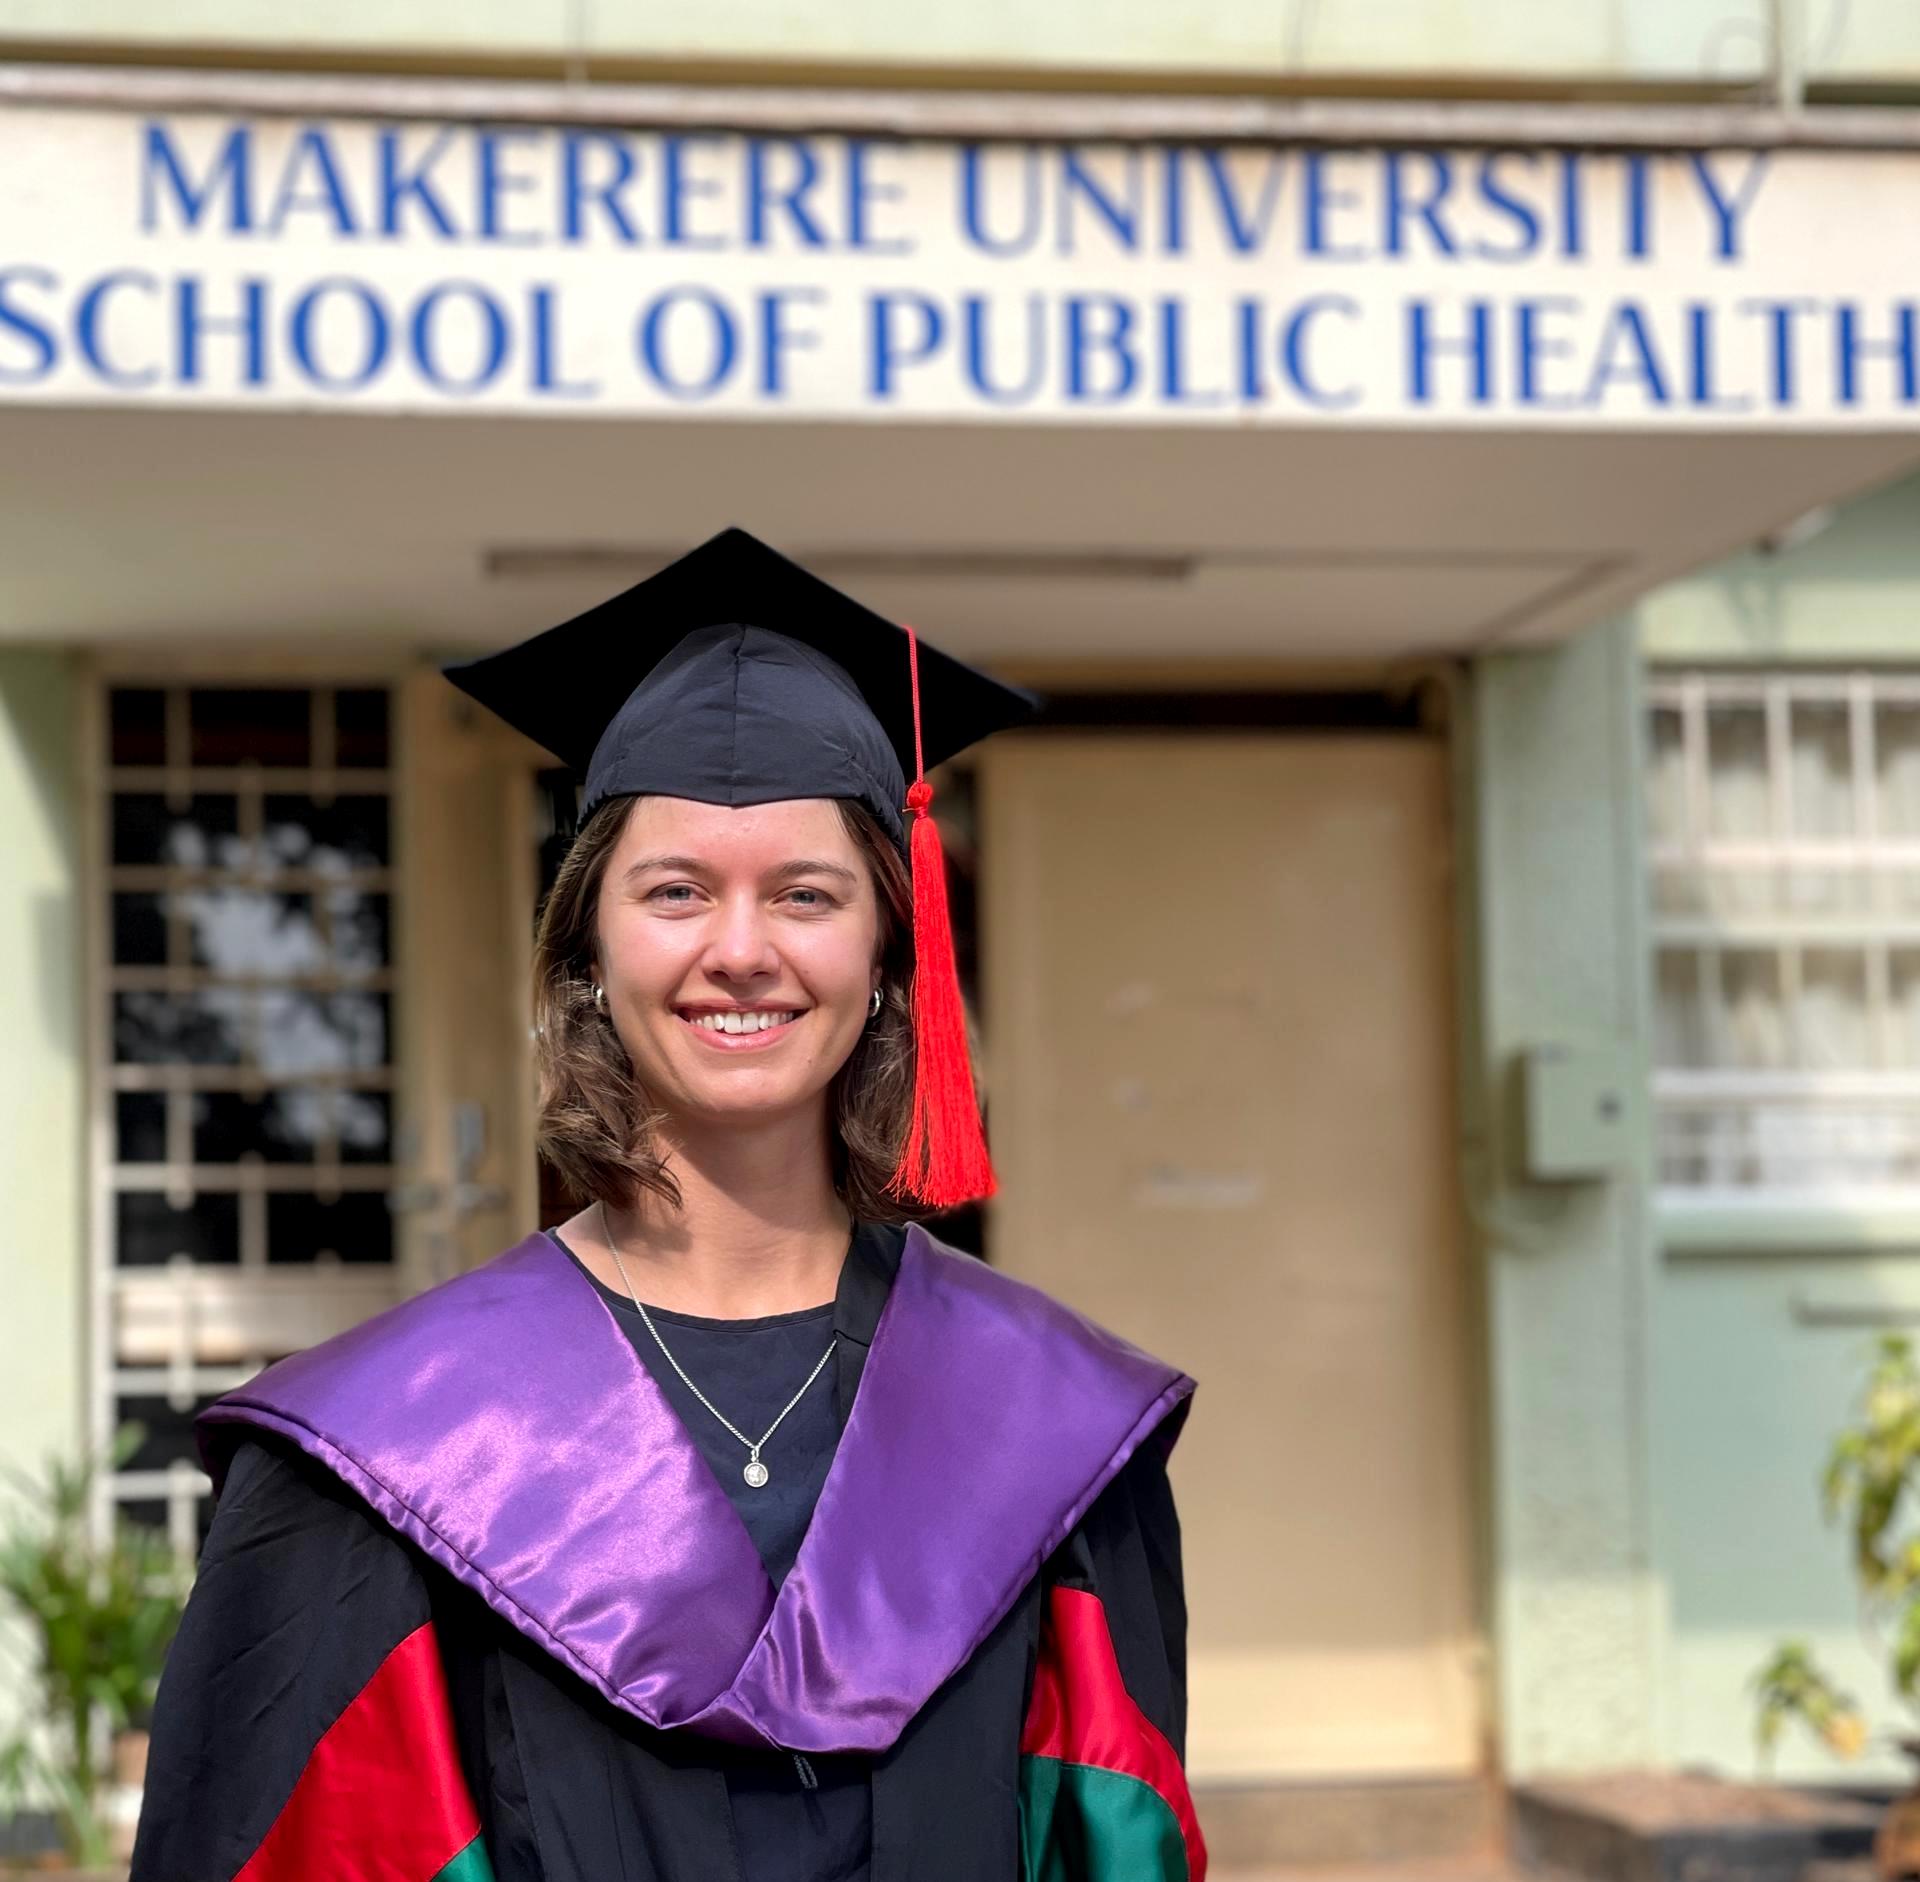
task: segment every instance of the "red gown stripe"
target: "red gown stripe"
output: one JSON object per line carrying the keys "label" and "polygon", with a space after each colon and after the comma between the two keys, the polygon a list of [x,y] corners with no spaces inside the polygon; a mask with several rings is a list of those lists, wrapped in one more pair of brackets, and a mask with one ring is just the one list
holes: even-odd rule
{"label": "red gown stripe", "polygon": [[1207,1855],[1182,1763],[1170,1742],[1141,1711],[1122,1679],[1102,1601],[1091,1592],[1055,1586],[1049,1592],[1031,1701],[1020,1745],[1021,1753],[1118,1773],[1144,1783],[1162,1798],[1177,1819],[1186,1849],[1189,1882],[1205,1882]]}
{"label": "red gown stripe", "polygon": [[[452,1717],[437,1640],[430,1620],[402,1640],[319,1740],[283,1808],[234,1882],[430,1882],[479,1837],[479,1821],[457,1755]],[[489,1873],[483,1846],[474,1848],[462,1873],[478,1882]]]}

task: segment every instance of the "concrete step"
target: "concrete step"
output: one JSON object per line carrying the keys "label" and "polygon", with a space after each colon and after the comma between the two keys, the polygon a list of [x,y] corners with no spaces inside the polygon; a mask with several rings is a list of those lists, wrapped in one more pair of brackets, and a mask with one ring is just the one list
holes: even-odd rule
{"label": "concrete step", "polygon": [[[1308,1882],[1321,1871],[1416,1864],[1419,1882],[1427,1866],[1465,1863],[1497,1868],[1504,1834],[1504,1795],[1493,1780],[1469,1778],[1289,1782],[1239,1786],[1196,1786],[1195,1803],[1215,1876],[1297,1869]],[[1479,1871],[1461,1882],[1485,1882]]]}

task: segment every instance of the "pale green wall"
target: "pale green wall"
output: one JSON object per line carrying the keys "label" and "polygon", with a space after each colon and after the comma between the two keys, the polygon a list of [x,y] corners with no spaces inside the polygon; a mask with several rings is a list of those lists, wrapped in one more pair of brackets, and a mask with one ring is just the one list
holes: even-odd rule
{"label": "pale green wall", "polygon": [[[1818,1478],[1832,1436],[1853,1414],[1874,1335],[1860,1326],[1807,1325],[1796,1311],[1898,1307],[1920,1316],[1920,1263],[1912,1258],[1821,1253],[1798,1257],[1667,1256],[1656,1288],[1653,1387],[1659,1554],[1669,1592],[1671,1645],[1666,1692],[1669,1755],[1746,1778],[1758,1772],[1749,1681],[1772,1648],[1788,1637],[1810,1640],[1822,1665],[1861,1701],[1875,1727],[1916,1730],[1916,1718],[1895,1701],[1881,1664],[1861,1635],[1845,1534],[1822,1521]],[[1903,1758],[1884,1749],[1857,1763],[1843,1763],[1798,1728],[1784,1737],[1773,1769],[1783,1777],[1827,1780],[1911,1775]]]}
{"label": "pale green wall", "polygon": [[[300,11],[269,0],[178,0],[159,10],[139,0],[6,0],[0,7],[0,41],[258,48],[269,54],[308,52],[624,60],[1041,69],[1224,75],[1246,79],[1342,74],[1529,79],[1607,86],[1633,82],[1746,83],[1767,69],[1769,0],[1375,0],[1222,0],[1172,7],[1146,0],[924,0],[909,8],[888,0],[848,0],[824,8],[779,0],[721,0],[679,9],[627,0],[415,0],[397,6],[356,0]],[[1845,38],[1854,59],[1874,57],[1881,37],[1907,42],[1898,0],[1863,0]]]}
{"label": "pale green wall", "polygon": [[[1769,1650],[1786,1636],[1804,1636],[1882,1726],[1916,1724],[1893,1699],[1879,1660],[1862,1639],[1844,1535],[1822,1523],[1817,1478],[1832,1435],[1850,1417],[1874,1336],[1860,1325],[1809,1324],[1803,1309],[1920,1311],[1920,1243],[1907,1228],[1830,1219],[1743,1240],[1728,1230],[1671,1238],[1656,1271],[1652,1389],[1658,1554],[1669,1590],[1671,1642],[1665,1701],[1671,1756],[1747,1776],[1757,1768],[1748,1680]],[[1749,552],[1649,596],[1637,609],[1640,647],[1649,662],[1832,666],[1855,661],[1920,668],[1920,480],[1907,480],[1842,507],[1799,547],[1772,554]],[[1843,1765],[1798,1731],[1784,1741],[1777,1769],[1789,1777],[1904,1776],[1904,1760],[1883,1750],[1861,1764]]]}
{"label": "pale green wall", "polygon": [[[75,717],[78,683],[74,662],[65,654],[0,648],[0,1191],[7,1203],[6,1236],[0,1247],[0,1462],[36,1469],[48,1449],[75,1445],[83,1424],[83,1304],[82,955],[77,851]],[[13,1640],[0,1645],[0,1737],[7,1736],[15,1711]]]}
{"label": "pale green wall", "polygon": [[1650,660],[1821,663],[1850,660],[1920,662],[1920,479],[1909,479],[1835,510],[1827,526],[1800,546],[1775,554],[1750,552],[1657,591],[1637,608],[1643,649]]}
{"label": "pale green wall", "polygon": [[1638,795],[1640,770],[1639,665],[1630,623],[1610,623],[1548,650],[1486,658],[1474,664],[1464,753],[1471,811],[1465,958],[1469,966],[1464,1145],[1468,1211],[1481,1249],[1487,1355],[1491,1592],[1503,1765],[1514,1776],[1650,1761],[1660,1750],[1661,1602],[1652,1572],[1647,1410],[1650,1148],[1641,1114],[1624,1165],[1607,1180],[1549,1185],[1525,1181],[1515,1147],[1515,1059],[1533,1044],[1607,1042],[1644,1057],[1648,1028]]}

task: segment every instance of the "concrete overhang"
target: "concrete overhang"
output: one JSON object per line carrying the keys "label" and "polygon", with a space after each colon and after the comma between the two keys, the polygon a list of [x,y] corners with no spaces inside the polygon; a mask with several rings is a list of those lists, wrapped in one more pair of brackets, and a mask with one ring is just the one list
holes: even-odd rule
{"label": "concrete overhang", "polygon": [[1920,463],[1920,434],[1260,430],[709,421],[560,423],[508,418],[34,408],[6,410],[0,430],[0,640],[90,645],[447,648],[501,643],[594,602],[721,525],[738,521],[961,653],[1001,660],[1290,660],[1378,664],[1565,636],[1669,579],[1751,546]]}

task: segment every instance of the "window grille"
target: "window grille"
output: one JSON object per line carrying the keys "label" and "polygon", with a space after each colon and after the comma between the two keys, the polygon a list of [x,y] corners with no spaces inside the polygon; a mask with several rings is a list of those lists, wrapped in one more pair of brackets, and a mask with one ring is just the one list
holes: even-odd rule
{"label": "window grille", "polygon": [[1909,1208],[1920,1202],[1920,678],[1876,672],[1794,672],[1658,672],[1650,682],[1646,792],[1654,987],[1656,1144],[1663,1203],[1684,1208],[1824,1207],[1843,1210]]}
{"label": "window grille", "polygon": [[104,774],[89,981],[95,1013],[93,1421],[98,1442],[127,1417],[147,1426],[145,1445],[110,1481],[110,1496],[130,1517],[166,1528],[183,1556],[196,1553],[210,1513],[210,1487],[191,1445],[193,1412],[270,1361],[368,1317],[399,1298],[389,1191],[394,1185],[394,912],[391,697],[385,686],[228,686],[170,682],[107,686],[100,721]]}

